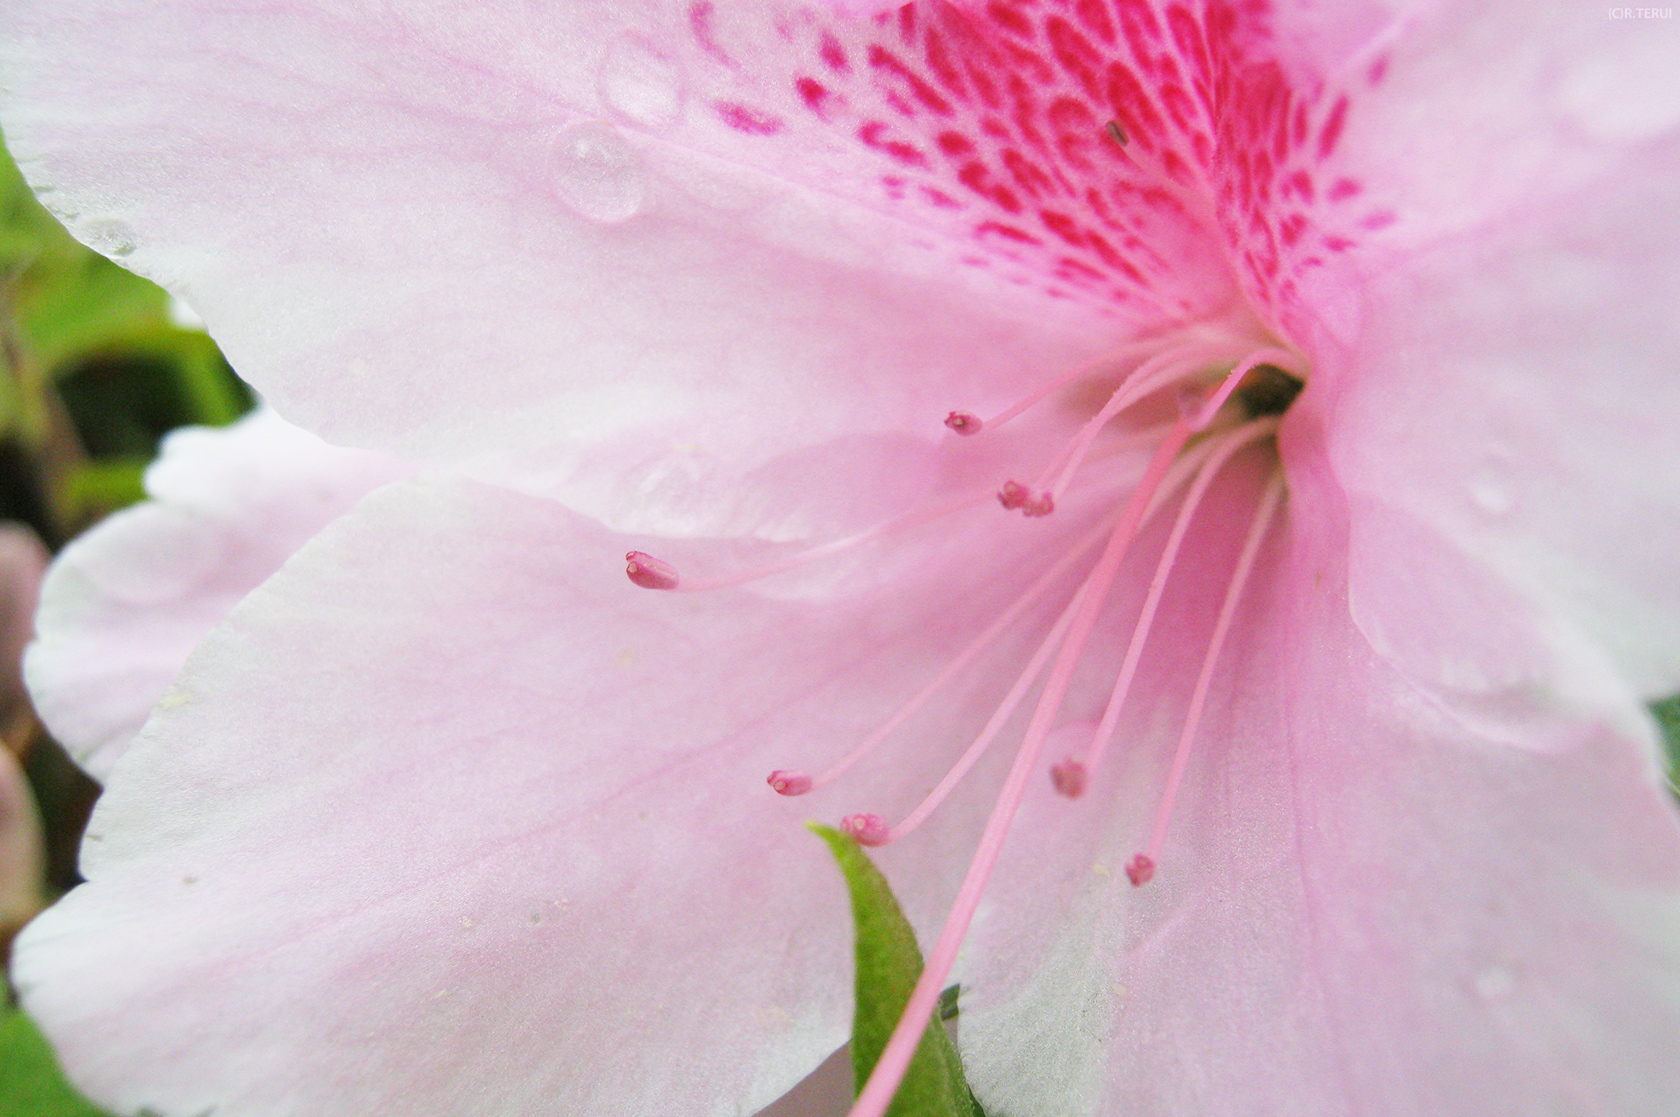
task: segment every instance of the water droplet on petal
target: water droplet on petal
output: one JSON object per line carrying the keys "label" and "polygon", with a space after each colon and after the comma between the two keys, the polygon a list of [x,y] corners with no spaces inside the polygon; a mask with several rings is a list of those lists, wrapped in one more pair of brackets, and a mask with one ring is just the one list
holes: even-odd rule
{"label": "water droplet on petal", "polygon": [[599,92],[606,104],[629,121],[651,127],[669,125],[681,114],[684,98],[682,76],[676,64],[633,38],[623,36],[609,47],[599,75]]}
{"label": "water droplet on petal", "polygon": [[588,121],[565,128],[556,141],[554,159],[554,191],[561,201],[584,217],[603,223],[614,224],[627,220],[641,210],[647,190],[647,174],[637,154],[621,133],[607,123]]}
{"label": "water droplet on petal", "polygon": [[137,249],[137,239],[131,227],[124,222],[113,219],[96,219],[77,224],[76,230],[81,240],[100,253],[112,257],[127,257]]}

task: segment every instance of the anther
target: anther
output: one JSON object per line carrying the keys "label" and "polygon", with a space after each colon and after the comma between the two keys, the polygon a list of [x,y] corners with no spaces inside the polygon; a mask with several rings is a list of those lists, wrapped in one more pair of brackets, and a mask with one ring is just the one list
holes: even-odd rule
{"label": "anther", "polygon": [[980,417],[972,413],[961,411],[951,411],[944,421],[944,425],[958,435],[969,436],[979,433],[983,428],[983,422]]}
{"label": "anther", "polygon": [[1018,482],[1011,480],[1005,482],[1000,488],[997,495],[1000,503],[1006,510],[1020,510],[1027,517],[1044,517],[1054,512],[1054,498],[1048,491],[1035,494],[1032,489]]}
{"label": "anther", "polygon": [[1125,871],[1128,878],[1134,887],[1140,887],[1150,881],[1153,877],[1156,866],[1154,860],[1145,854],[1139,852],[1127,865]]}
{"label": "anther", "polygon": [[772,772],[767,779],[769,786],[781,795],[790,797],[802,795],[812,790],[813,778],[808,774],[798,770],[785,770],[779,769]]}
{"label": "anther", "polygon": [[847,816],[841,821],[841,829],[866,846],[880,846],[886,844],[889,836],[889,828],[882,816],[872,813],[860,813]]}
{"label": "anther", "polygon": [[1075,799],[1081,796],[1087,785],[1087,771],[1085,765],[1075,758],[1069,757],[1053,765],[1050,771],[1051,780],[1055,790],[1067,798]]}
{"label": "anther", "polygon": [[639,551],[631,551],[626,554],[626,572],[630,580],[639,587],[658,590],[671,590],[677,587],[679,579],[676,569],[668,563]]}
{"label": "anther", "polygon": [[1118,145],[1125,146],[1129,139],[1117,120],[1111,120],[1106,125],[1105,131],[1109,138]]}

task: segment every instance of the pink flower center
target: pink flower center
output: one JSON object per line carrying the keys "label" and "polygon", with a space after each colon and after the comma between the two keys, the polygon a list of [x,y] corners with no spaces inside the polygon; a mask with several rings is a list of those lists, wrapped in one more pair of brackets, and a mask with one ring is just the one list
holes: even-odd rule
{"label": "pink flower center", "polygon": [[[818,774],[779,768],[767,777],[775,792],[792,797],[832,783],[885,742],[1070,573],[1084,565],[1086,573],[981,730],[923,801],[895,824],[870,811],[848,815],[840,825],[864,845],[879,846],[905,839],[936,811],[972,770],[1040,680],[1039,696],[962,886],[903,1018],[852,1117],[879,1117],[890,1100],[946,978],[1056,720],[1123,562],[1148,519],[1182,493],[1102,716],[1084,747],[1050,766],[1053,788],[1070,799],[1084,795],[1108,750],[1188,529],[1214,479],[1237,453],[1268,441],[1306,380],[1307,362],[1290,349],[1228,330],[1200,327],[1122,349],[1097,364],[1130,366],[1108,397],[1031,480],[1006,479],[994,494],[1003,509],[1034,517],[1053,515],[1064,495],[1118,443],[1145,444],[1153,450],[1140,481],[1071,545],[1062,545],[1047,567],[935,676],[877,728]],[[1154,878],[1214,671],[1256,556],[1284,495],[1281,470],[1275,467],[1251,514],[1196,681],[1147,841],[1125,868],[1130,883],[1140,887]],[[693,592],[750,581],[825,557],[863,541],[914,529],[985,501],[989,494],[975,493],[939,508],[919,509],[855,536],[723,578],[684,583],[671,565],[638,551],[628,555],[628,577],[643,588]],[[944,425],[966,439],[996,430],[1060,389],[1092,373],[1085,365],[990,417],[952,410]],[[1117,431],[1125,416],[1148,409],[1177,413],[1170,421]]]}

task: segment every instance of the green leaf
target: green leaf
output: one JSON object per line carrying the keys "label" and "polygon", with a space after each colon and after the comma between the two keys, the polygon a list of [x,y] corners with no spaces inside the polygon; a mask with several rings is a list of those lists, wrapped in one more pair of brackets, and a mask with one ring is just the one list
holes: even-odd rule
{"label": "green leaf", "polygon": [[49,1046],[29,1019],[16,1008],[0,1008],[0,1113],[12,1117],[106,1117],[104,1112],[85,1100],[66,1083]]}
{"label": "green leaf", "polygon": [[1669,761],[1670,777],[1671,783],[1680,791],[1680,693],[1653,704],[1651,708],[1663,735]]}
{"label": "green leaf", "polygon": [[[848,884],[856,933],[855,1011],[851,1046],[856,1092],[861,1090],[899,1020],[924,966],[914,933],[893,896],[887,882],[854,838],[830,827],[812,824],[811,829],[829,845]],[[886,1117],[985,1117],[964,1079],[958,1053],[939,1017],[930,1021]],[[955,1015],[955,988],[942,994],[940,1018],[947,1007]]]}

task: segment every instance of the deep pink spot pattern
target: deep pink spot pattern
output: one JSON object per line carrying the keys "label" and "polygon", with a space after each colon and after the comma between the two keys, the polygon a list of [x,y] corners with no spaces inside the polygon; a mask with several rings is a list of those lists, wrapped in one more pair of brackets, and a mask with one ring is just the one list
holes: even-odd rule
{"label": "deep pink spot pattern", "polygon": [[[1316,74],[1286,70],[1263,1],[993,0],[961,6],[920,2],[869,20],[845,20],[802,8],[776,19],[773,52],[732,51],[720,42],[717,22],[728,8],[695,2],[688,19],[701,57],[743,72],[739,96],[711,104],[717,121],[751,137],[821,129],[825,144],[847,144],[876,205],[914,210],[918,225],[975,242],[960,259],[973,268],[1010,268],[1058,296],[1097,302],[1161,324],[1205,318],[1241,293],[1275,323],[1291,303],[1301,274],[1395,219],[1393,214],[1360,212],[1358,181],[1328,170],[1352,110],[1348,91],[1328,88]],[[1356,81],[1380,83],[1385,68],[1381,58],[1361,69]]]}

